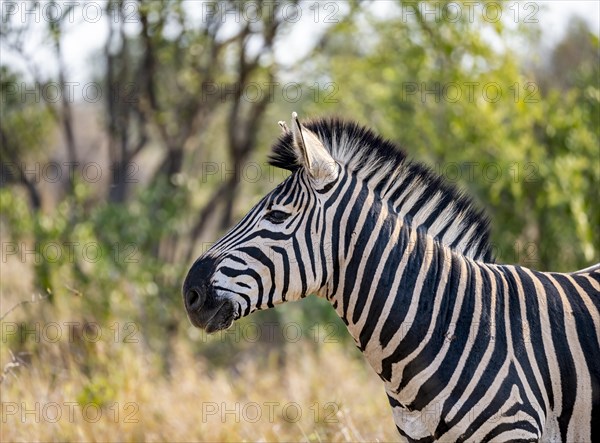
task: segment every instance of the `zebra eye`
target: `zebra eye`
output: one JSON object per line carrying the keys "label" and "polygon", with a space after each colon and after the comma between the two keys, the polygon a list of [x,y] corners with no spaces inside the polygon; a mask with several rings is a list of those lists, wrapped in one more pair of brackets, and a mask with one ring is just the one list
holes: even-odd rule
{"label": "zebra eye", "polygon": [[280,224],[284,222],[284,221],[291,215],[287,213],[279,210],[272,210],[265,215],[265,218],[270,222],[274,224]]}

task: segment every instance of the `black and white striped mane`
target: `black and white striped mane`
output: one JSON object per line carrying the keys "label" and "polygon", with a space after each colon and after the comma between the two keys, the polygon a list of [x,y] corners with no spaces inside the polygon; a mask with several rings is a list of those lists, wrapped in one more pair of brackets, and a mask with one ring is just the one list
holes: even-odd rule
{"label": "black and white striped mane", "polygon": [[[398,214],[413,226],[423,229],[439,241],[464,255],[473,259],[488,262],[494,261],[489,241],[489,220],[482,210],[477,208],[470,197],[461,192],[457,187],[450,184],[428,167],[422,164],[408,159],[406,154],[396,144],[353,122],[343,121],[335,118],[302,121],[303,126],[316,134],[334,159],[341,165],[356,174],[363,180],[371,184],[380,197],[389,201]],[[288,131],[282,134],[271,150],[270,164],[293,172],[301,168],[293,143],[292,133]]]}

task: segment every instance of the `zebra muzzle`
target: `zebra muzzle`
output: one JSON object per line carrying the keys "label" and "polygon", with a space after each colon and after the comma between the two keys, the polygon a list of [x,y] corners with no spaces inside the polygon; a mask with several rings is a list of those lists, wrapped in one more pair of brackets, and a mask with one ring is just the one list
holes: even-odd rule
{"label": "zebra muzzle", "polygon": [[238,316],[234,302],[217,294],[210,282],[213,273],[216,267],[216,260],[208,257],[199,259],[189,270],[182,289],[183,295],[184,303],[189,319],[194,326],[204,329],[209,333],[228,328]]}

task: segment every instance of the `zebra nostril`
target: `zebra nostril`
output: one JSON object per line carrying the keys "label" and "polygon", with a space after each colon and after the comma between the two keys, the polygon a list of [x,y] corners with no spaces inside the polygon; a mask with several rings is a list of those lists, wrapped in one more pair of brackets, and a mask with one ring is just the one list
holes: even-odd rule
{"label": "zebra nostril", "polygon": [[203,292],[202,292],[197,288],[190,288],[186,293],[186,303],[189,309],[198,310],[203,306],[206,297]]}
{"label": "zebra nostril", "polygon": [[211,277],[216,265],[216,260],[210,257],[206,257],[197,260],[190,269],[186,277],[182,288],[182,292],[185,306],[188,310],[197,311],[205,305],[210,300],[210,296],[212,292],[211,285]]}

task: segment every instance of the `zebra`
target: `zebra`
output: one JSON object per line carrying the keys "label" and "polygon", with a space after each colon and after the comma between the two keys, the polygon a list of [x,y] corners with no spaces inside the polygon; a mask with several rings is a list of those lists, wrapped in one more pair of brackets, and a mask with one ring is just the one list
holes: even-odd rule
{"label": "zebra", "polygon": [[273,146],[269,164],[290,171],[290,175],[264,197],[242,220],[191,265],[182,288],[185,308],[192,324],[210,333],[230,327],[235,320],[259,310],[314,295],[328,300],[347,327],[358,348],[383,381],[398,432],[405,441],[600,441],[600,264],[575,273],[540,272],[520,266],[496,264],[489,236],[489,220],[471,199],[426,166],[409,158],[398,146],[356,123],[331,117],[300,122],[294,112],[290,126],[281,121],[282,134]]}

